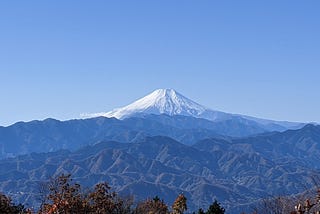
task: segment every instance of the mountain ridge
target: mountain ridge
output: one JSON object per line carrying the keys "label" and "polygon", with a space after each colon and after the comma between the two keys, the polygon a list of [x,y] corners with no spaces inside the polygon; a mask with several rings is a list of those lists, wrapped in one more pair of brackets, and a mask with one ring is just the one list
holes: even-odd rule
{"label": "mountain ridge", "polygon": [[[215,197],[226,207],[229,213],[240,213],[238,206],[272,195],[283,194],[293,194],[305,191],[306,186],[312,187],[312,173],[319,169],[319,148],[314,151],[304,146],[312,143],[311,148],[319,147],[320,138],[320,126],[309,125],[299,130],[294,130],[253,137],[220,139],[214,138],[202,140],[191,146],[183,144],[166,136],[146,136],[132,143],[122,143],[114,141],[104,141],[72,151],[62,150],[56,152],[42,153],[33,153],[17,157],[0,160],[0,190],[7,193],[19,202],[28,201],[37,189],[33,189],[38,181],[64,173],[71,173],[76,181],[89,186],[102,181],[106,181],[113,187],[122,194],[134,194],[140,199],[157,195],[172,201],[177,193],[184,192],[188,199],[191,210],[195,210],[199,204],[203,207],[208,206]],[[32,193],[30,194],[20,194],[19,192]],[[300,185],[303,179],[304,185]],[[287,151],[282,149],[288,147]]]}
{"label": "mountain ridge", "polygon": [[41,152],[56,151],[60,149],[67,149],[74,150],[86,145],[92,144],[102,140],[114,140],[120,142],[134,142],[145,136],[154,136],[159,135],[168,136],[185,144],[189,145],[194,143],[199,140],[212,137],[242,137],[259,134],[267,132],[263,127],[259,126],[253,121],[247,121],[244,126],[241,119],[237,119],[215,122],[200,118],[191,117],[178,115],[170,116],[164,114],[160,115],[154,115],[150,114],[139,117],[132,117],[121,120],[114,118],[100,117],[85,119],[76,119],[65,121],[61,121],[54,119],[47,119],[42,121],[20,122],[7,127],[0,127],[0,158],[10,157],[31,152]]}

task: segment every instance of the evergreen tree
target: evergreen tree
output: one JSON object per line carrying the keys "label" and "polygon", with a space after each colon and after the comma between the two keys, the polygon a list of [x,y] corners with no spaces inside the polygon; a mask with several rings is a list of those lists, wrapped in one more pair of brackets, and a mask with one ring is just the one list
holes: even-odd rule
{"label": "evergreen tree", "polygon": [[1,193],[0,194],[0,213],[3,214],[19,214],[28,213],[28,212],[25,208],[24,210],[24,206],[20,204],[18,205],[13,204],[10,198],[5,195]]}
{"label": "evergreen tree", "polygon": [[221,204],[216,201],[218,200],[215,200],[210,206],[206,213],[207,214],[223,214],[225,213],[225,209],[220,205]]}
{"label": "evergreen tree", "polygon": [[205,214],[205,213],[202,208],[200,208],[197,213],[193,212],[193,214],[201,214]]}

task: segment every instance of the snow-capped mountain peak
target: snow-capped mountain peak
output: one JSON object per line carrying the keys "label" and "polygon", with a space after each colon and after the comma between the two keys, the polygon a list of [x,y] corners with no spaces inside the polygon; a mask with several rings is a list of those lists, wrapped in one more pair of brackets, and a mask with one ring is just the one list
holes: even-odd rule
{"label": "snow-capped mountain peak", "polygon": [[157,89],[151,93],[127,106],[120,108],[114,110],[109,112],[92,114],[91,116],[97,116],[114,117],[120,119],[126,118],[132,116],[139,114],[159,114],[178,115],[182,115],[198,117],[206,110],[206,108],[195,102],[185,97],[181,94],[177,92],[173,89]]}
{"label": "snow-capped mountain peak", "polygon": [[[131,117],[152,114],[166,114],[171,116],[175,115],[179,115],[188,116],[205,119],[216,122],[225,121],[237,121],[243,123],[241,124],[253,123],[258,126],[260,126],[268,130],[281,130],[281,127],[285,129],[299,127],[303,124],[292,122],[280,121],[276,121],[257,118],[244,115],[232,114],[219,111],[212,110],[201,105],[187,98],[173,89],[158,89],[140,99],[124,107],[115,109],[111,111],[91,114],[86,114],[82,116],[87,117],[96,117],[100,116],[109,117],[109,118],[114,117],[118,119],[123,119]],[[274,129],[275,126],[278,129]]]}

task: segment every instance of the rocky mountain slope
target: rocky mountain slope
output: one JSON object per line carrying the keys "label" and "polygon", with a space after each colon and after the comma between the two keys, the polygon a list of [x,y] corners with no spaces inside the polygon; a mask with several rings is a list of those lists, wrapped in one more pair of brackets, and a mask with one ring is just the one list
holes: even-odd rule
{"label": "rocky mountain slope", "polygon": [[161,136],[149,137],[144,137],[132,143],[121,143],[113,141],[101,142],[72,152],[65,150],[55,152],[38,154],[34,153],[14,158],[8,158],[0,161],[0,191],[7,193],[20,201],[35,201],[40,181],[62,173],[71,173],[75,179],[85,185],[91,186],[99,181],[108,181],[110,185],[122,194],[134,194],[137,200],[158,195],[171,202],[179,192],[184,192],[188,198],[190,209],[195,210],[199,207],[206,207],[216,198],[227,208],[227,213],[239,213],[239,207],[243,209],[253,202],[263,197],[298,193],[313,185],[312,178],[320,166],[319,162],[320,126],[308,125],[301,129],[271,133],[242,138],[213,138],[202,140],[191,146],[180,143],[170,138]]}

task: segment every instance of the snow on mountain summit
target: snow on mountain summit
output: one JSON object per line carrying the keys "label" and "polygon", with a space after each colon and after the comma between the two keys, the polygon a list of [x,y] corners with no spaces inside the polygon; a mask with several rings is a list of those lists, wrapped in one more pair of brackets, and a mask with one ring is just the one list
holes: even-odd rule
{"label": "snow on mountain summit", "polygon": [[188,116],[205,119],[216,122],[223,121],[240,121],[244,124],[253,123],[260,125],[264,127],[278,127],[293,128],[302,126],[300,123],[281,121],[276,121],[257,118],[244,115],[232,114],[219,111],[212,110],[201,105],[189,99],[176,91],[172,89],[158,89],[140,99],[124,107],[115,109],[111,111],[91,114],[86,114],[82,116],[87,117],[97,117],[102,116],[111,118],[112,117],[119,119],[123,119],[131,117],[144,115],[151,114],[166,114],[171,116],[175,115],[179,115]]}
{"label": "snow on mountain summit", "polygon": [[157,114],[180,115],[184,115],[188,116],[199,117],[202,113],[206,111],[207,109],[199,104],[185,97],[179,93],[172,89],[159,89],[154,91],[150,94],[122,108],[119,108],[109,112],[103,113],[96,113],[91,116],[97,116],[114,117],[120,119],[126,118],[138,114]]}

